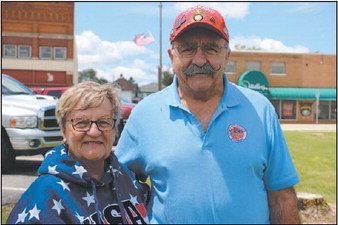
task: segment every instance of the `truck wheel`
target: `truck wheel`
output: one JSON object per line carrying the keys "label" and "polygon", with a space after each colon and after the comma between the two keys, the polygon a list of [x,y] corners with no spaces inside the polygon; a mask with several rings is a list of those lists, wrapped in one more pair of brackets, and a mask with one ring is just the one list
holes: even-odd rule
{"label": "truck wheel", "polygon": [[9,140],[7,136],[2,134],[1,151],[1,168],[3,172],[7,172],[12,168],[14,167],[15,161],[15,154],[9,142]]}

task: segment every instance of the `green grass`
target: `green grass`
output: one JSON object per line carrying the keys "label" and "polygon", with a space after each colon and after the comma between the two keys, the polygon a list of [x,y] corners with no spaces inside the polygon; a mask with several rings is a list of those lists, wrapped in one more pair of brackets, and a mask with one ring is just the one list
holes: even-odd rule
{"label": "green grass", "polygon": [[[300,131],[284,131],[285,137],[296,168],[300,177],[301,182],[295,186],[297,192],[305,192],[323,195],[324,199],[329,203],[336,203],[336,132],[322,132]],[[13,205],[9,205],[7,206],[2,206],[2,224],[5,223],[11,209],[12,209]],[[149,178],[146,183],[150,184]]]}
{"label": "green grass", "polygon": [[296,168],[299,176],[301,180],[300,183],[295,186],[296,192],[307,192],[322,195],[328,203],[336,203],[336,132],[293,131],[283,131]]}

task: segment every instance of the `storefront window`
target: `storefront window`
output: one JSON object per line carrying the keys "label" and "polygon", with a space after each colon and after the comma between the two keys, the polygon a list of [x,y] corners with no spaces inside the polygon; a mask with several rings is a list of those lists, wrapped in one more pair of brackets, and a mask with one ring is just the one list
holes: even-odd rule
{"label": "storefront window", "polygon": [[320,101],[319,104],[318,108],[319,112],[318,117],[319,120],[328,120],[329,118],[329,101]]}
{"label": "storefront window", "polygon": [[336,103],[337,102],[333,101],[331,103],[331,120],[336,120],[337,110]]}
{"label": "storefront window", "polygon": [[336,120],[336,102],[332,101],[320,101],[319,104],[318,111],[319,109],[318,119],[321,120]]}
{"label": "storefront window", "polygon": [[292,100],[283,100],[282,103],[282,115],[281,119],[296,119],[296,101]]}
{"label": "storefront window", "polygon": [[279,119],[281,118],[280,114],[281,116],[280,109],[280,102],[282,101],[278,100],[271,100],[272,105],[273,105],[278,116],[278,120]]}

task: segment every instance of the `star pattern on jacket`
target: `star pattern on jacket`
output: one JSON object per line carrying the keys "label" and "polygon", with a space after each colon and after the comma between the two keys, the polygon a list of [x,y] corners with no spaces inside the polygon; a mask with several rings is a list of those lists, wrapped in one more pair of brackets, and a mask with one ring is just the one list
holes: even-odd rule
{"label": "star pattern on jacket", "polygon": [[137,200],[137,196],[133,196],[130,194],[131,199],[130,200],[131,203],[136,206],[137,205],[139,204]]}
{"label": "star pattern on jacket", "polygon": [[67,154],[66,151],[66,149],[62,149],[61,151],[61,155]]}
{"label": "star pattern on jacket", "polygon": [[86,197],[81,198],[87,202],[87,206],[88,208],[91,203],[95,203],[94,195],[90,195],[87,191],[86,193]]}
{"label": "star pattern on jacket", "polygon": [[61,210],[64,209],[64,208],[61,203],[62,200],[61,199],[58,201],[57,202],[54,198],[53,200],[54,206],[51,208],[54,209],[57,211],[58,215],[60,215]]}
{"label": "star pattern on jacket", "polygon": [[27,212],[26,214],[26,207],[19,215],[18,213],[18,218],[16,222],[15,221],[16,224],[20,222],[23,223],[24,222],[26,217],[28,214]]}
{"label": "star pattern on jacket", "polygon": [[33,206],[35,207],[30,210],[29,211],[30,215],[28,220],[32,219],[33,217],[37,219],[38,221],[39,219],[39,214],[41,210],[38,209],[36,204]]}
{"label": "star pattern on jacket", "polygon": [[58,182],[56,182],[62,186],[63,190],[67,189],[69,192],[70,190],[68,185],[71,183],[67,183],[62,180],[63,179],[59,179],[62,181]]}
{"label": "star pattern on jacket", "polygon": [[122,175],[123,175],[121,171],[120,172],[120,167],[117,169],[113,169],[113,171],[114,175],[117,171],[117,176]]}
{"label": "star pattern on jacket", "polygon": [[138,189],[138,186],[139,184],[137,180],[134,180],[133,183],[136,189]]}
{"label": "star pattern on jacket", "polygon": [[52,151],[49,151],[46,153],[44,158],[46,158],[50,155],[56,152],[54,150],[50,150]]}
{"label": "star pattern on jacket", "polygon": [[82,178],[83,174],[87,172],[86,168],[85,170],[83,166],[79,166],[75,165],[75,172],[71,173],[73,174],[77,174],[81,177],[79,178]]}
{"label": "star pattern on jacket", "polygon": [[85,217],[84,216],[80,216],[77,211],[76,214],[77,215],[75,215],[78,220],[79,220],[79,221],[81,225],[85,219]]}
{"label": "star pattern on jacket", "polygon": [[57,165],[56,165],[52,167],[50,166],[48,166],[48,173],[52,174],[56,174],[60,173],[56,171],[56,169]]}
{"label": "star pattern on jacket", "polygon": [[[40,167],[38,173],[46,180],[43,183],[47,189],[49,194],[45,195],[40,187],[32,190],[34,194],[34,198],[20,202],[21,207],[16,209],[8,223],[39,223],[43,221],[47,221],[51,223],[58,221],[71,221],[75,224],[79,223],[81,224],[89,222],[99,223],[98,214],[104,224],[114,223],[118,217],[124,217],[128,215],[119,207],[128,207],[123,210],[128,210],[134,213],[134,210],[142,210],[140,205],[144,206],[142,193],[137,192],[143,187],[140,183],[133,178],[133,173],[129,177],[123,167],[115,164],[109,166],[109,170],[106,171],[110,177],[107,176],[105,182],[111,182],[118,177],[118,182],[123,182],[122,188],[118,189],[115,185],[108,186],[112,192],[112,199],[107,198],[103,199],[95,199],[96,189],[89,185],[91,181],[90,174],[84,174],[88,172],[79,162],[69,158],[65,148],[61,149],[52,150],[48,152],[45,157],[46,163]],[[126,205],[119,206],[115,196],[121,193],[126,193],[120,196],[122,203],[126,202]],[[106,205],[101,209],[99,204],[102,200]],[[133,191],[124,190],[125,185]],[[143,219],[147,220],[147,216],[142,214]],[[108,162],[117,163],[110,159]],[[48,174],[54,176],[43,176]],[[135,213],[131,216],[138,216]],[[131,208],[133,204],[136,208]],[[106,219],[105,215],[109,215]],[[72,180],[76,181],[73,184]]]}

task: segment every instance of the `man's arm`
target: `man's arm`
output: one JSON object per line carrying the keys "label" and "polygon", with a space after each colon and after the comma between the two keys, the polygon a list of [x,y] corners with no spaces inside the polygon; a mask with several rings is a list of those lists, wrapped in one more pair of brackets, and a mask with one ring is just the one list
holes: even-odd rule
{"label": "man's arm", "polygon": [[268,191],[268,200],[270,211],[270,222],[273,224],[299,224],[300,222],[298,207],[298,202],[297,197],[295,191],[293,187],[288,187],[290,188],[287,188],[275,191]]}

